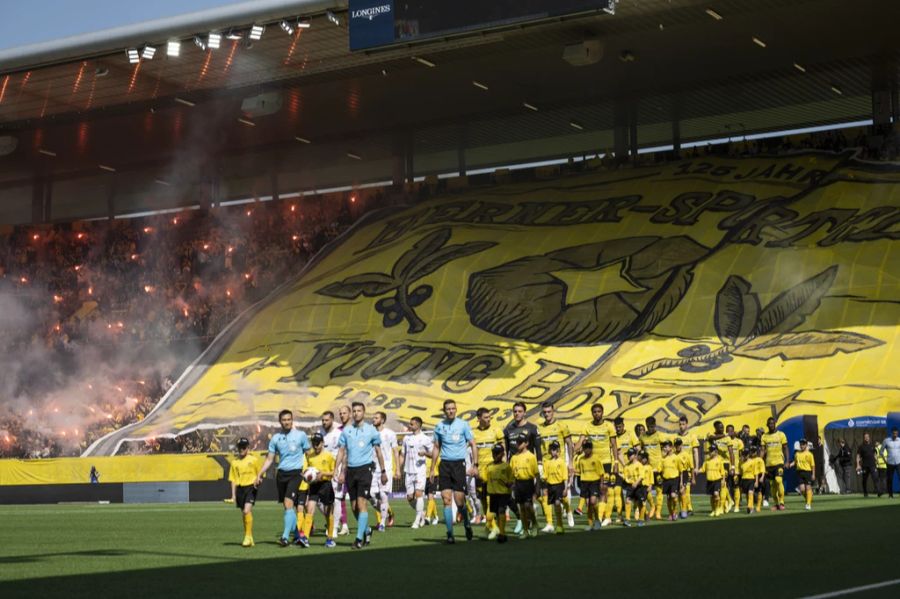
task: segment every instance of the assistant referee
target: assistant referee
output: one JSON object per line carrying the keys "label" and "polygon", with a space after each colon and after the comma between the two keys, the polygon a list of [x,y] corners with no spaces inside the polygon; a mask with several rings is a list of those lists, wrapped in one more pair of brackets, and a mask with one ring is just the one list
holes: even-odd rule
{"label": "assistant referee", "polygon": [[[430,475],[432,482],[435,476],[435,467],[440,459],[438,482],[444,507],[444,518],[447,531],[446,544],[454,544],[453,523],[454,525],[452,506],[454,500],[463,519],[467,541],[474,537],[465,500],[466,476],[476,476],[478,472],[478,451],[471,428],[467,422],[457,417],[457,406],[455,401],[448,399],[443,402],[444,419],[435,426],[432,456],[432,469]],[[467,472],[465,463],[467,451],[471,448],[472,464]]]}

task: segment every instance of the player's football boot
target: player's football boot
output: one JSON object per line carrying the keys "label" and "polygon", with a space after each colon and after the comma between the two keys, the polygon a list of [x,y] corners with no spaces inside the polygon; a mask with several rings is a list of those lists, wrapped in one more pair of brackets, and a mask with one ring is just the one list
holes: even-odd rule
{"label": "player's football boot", "polygon": [[286,538],[283,537],[279,538],[278,543],[281,547],[287,547],[292,543]]}
{"label": "player's football boot", "polygon": [[498,543],[506,543],[507,541],[507,536],[505,535],[498,535],[497,538]]}
{"label": "player's football boot", "polygon": [[309,541],[307,537],[301,532],[297,537],[295,544],[304,548],[309,548]]}
{"label": "player's football boot", "polygon": [[339,536],[344,536],[349,535],[349,529],[347,523],[342,523],[341,528],[339,532]]}
{"label": "player's football boot", "polygon": [[383,532],[387,529],[386,528],[384,523],[382,523],[378,525],[377,530],[379,532]]}
{"label": "player's football boot", "polygon": [[448,534],[446,538],[444,543],[448,545],[452,545],[455,544],[455,539],[453,535],[452,534]]}
{"label": "player's football boot", "polygon": [[548,524],[543,528],[541,530],[542,533],[551,534],[554,532],[554,526],[550,524]]}
{"label": "player's football boot", "polygon": [[332,548],[336,547],[336,542],[332,539],[330,538],[326,540],[325,545],[326,548]]}
{"label": "player's football boot", "polygon": [[242,547],[253,547],[254,543],[252,537],[248,536],[245,536],[242,542]]}
{"label": "player's football boot", "polygon": [[488,535],[488,540],[493,540],[497,539],[500,535],[499,534],[499,529],[493,528],[495,529],[491,529]]}
{"label": "player's football boot", "polygon": [[514,530],[514,534],[519,535],[523,532],[523,524],[521,520],[517,520],[516,526],[515,526]]}
{"label": "player's football boot", "polygon": [[363,548],[364,547],[363,542],[358,539],[355,539],[351,546],[351,549],[358,550]]}
{"label": "player's football boot", "polygon": [[557,527],[556,525],[554,532],[559,535],[560,534],[564,534],[564,529],[562,525],[558,525]]}

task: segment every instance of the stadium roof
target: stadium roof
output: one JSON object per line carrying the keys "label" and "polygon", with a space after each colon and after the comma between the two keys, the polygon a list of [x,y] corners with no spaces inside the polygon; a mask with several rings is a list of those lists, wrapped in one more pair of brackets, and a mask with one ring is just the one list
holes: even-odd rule
{"label": "stadium roof", "polygon": [[[900,19],[900,4],[869,0],[772,0],[703,2],[695,0],[621,0],[616,14],[575,18],[371,52],[349,52],[347,29],[326,21],[325,9],[341,10],[347,2],[256,2],[259,12],[220,12],[104,37],[19,55],[0,65],[0,132],[16,135],[19,147],[0,167],[0,187],[29,179],[39,162],[64,179],[112,163],[120,170],[152,168],[171,160],[186,143],[185,130],[193,122],[206,152],[228,157],[273,152],[311,168],[336,164],[353,169],[354,157],[388,159],[406,137],[415,149],[417,174],[454,162],[463,146],[469,166],[569,154],[611,147],[614,125],[633,120],[640,145],[667,143],[672,138],[672,120],[678,120],[683,140],[871,117],[873,81],[896,87],[898,54],[895,25]],[[289,36],[273,25],[253,44],[223,39],[221,50],[205,51],[183,41],[179,57],[167,57],[161,46],[155,59],[130,65],[124,49],[213,29],[246,28],[261,19],[311,15],[311,27]],[[604,57],[596,64],[574,68],[562,59],[564,46],[595,38],[604,44]],[[285,106],[277,114],[250,119],[241,113],[242,99],[267,91],[281,92]],[[50,165],[41,148],[56,154]],[[249,170],[260,166],[243,160]]]}

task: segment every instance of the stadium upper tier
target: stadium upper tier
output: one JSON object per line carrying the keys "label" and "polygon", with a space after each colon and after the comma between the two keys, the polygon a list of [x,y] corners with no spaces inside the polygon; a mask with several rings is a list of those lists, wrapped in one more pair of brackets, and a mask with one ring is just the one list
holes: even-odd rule
{"label": "stadium upper tier", "polygon": [[506,185],[370,213],[307,265],[301,274],[236,320],[184,374],[148,417],[92,445],[89,453],[112,454],[127,440],[233,425],[275,422],[277,411],[289,407],[300,421],[312,424],[323,410],[360,399],[401,422],[416,414],[434,425],[445,397],[456,399],[466,419],[481,405],[494,409],[501,424],[510,419],[512,402],[523,400],[536,412],[541,401],[554,401],[563,419],[586,417],[593,402],[604,403],[607,417],[623,416],[628,421],[652,415],[669,431],[684,414],[692,426],[725,417],[755,426],[774,416],[780,423],[798,416],[816,417],[820,428],[833,421],[900,409],[895,373],[900,269],[896,227],[900,214],[900,171],[896,166],[859,161],[849,153],[802,152],[783,156],[708,157],[657,164],[631,170],[603,170],[560,179]]}

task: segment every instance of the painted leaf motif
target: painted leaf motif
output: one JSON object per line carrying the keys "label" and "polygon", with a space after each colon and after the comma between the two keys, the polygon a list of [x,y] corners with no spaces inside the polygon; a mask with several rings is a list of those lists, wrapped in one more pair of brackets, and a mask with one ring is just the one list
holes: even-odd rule
{"label": "painted leaf motif", "polygon": [[397,279],[402,279],[415,280],[410,275],[411,271],[419,260],[427,258],[442,247],[450,238],[452,231],[448,226],[437,230],[418,241],[397,260],[392,269],[392,276]]}
{"label": "painted leaf motif", "polygon": [[822,298],[834,281],[838,267],[835,265],[783,292],[765,307],[760,314],[759,319],[753,331],[753,336],[759,336],[771,333],[778,333],[790,331],[800,325],[805,319],[817,309]]}
{"label": "painted leaf motif", "polygon": [[757,295],[751,291],[751,284],[739,276],[733,275],[728,278],[723,286],[717,294],[715,312],[715,327],[720,340],[728,346],[741,346],[756,326],[760,310],[760,305]]}
{"label": "painted leaf motif", "polygon": [[835,355],[839,353],[851,353],[879,346],[885,343],[878,339],[859,333],[848,331],[808,331],[804,332],[767,335],[733,351],[735,355],[762,360],[767,360],[778,357],[784,360],[821,358]]}
{"label": "painted leaf motif", "polygon": [[437,270],[442,266],[450,262],[466,256],[478,253],[496,245],[494,242],[468,242],[468,243],[453,245],[445,247],[425,258],[414,266],[409,277],[413,281],[428,275]]}
{"label": "painted leaf motif", "polygon": [[365,273],[349,277],[339,282],[332,283],[316,292],[320,294],[343,299],[354,299],[362,295],[373,297],[384,294],[396,288],[398,285],[393,278],[381,273]]}

